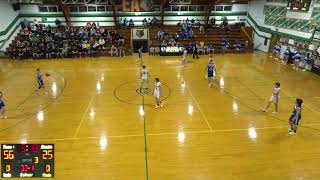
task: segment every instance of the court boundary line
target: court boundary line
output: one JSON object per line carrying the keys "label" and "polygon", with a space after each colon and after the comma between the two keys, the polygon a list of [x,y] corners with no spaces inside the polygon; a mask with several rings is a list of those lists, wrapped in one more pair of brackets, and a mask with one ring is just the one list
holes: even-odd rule
{"label": "court boundary line", "polygon": [[94,94],[93,94],[90,99],[86,109],[81,119],[77,129],[73,137],[76,138],[76,136],[77,136],[84,121],[90,106],[91,106],[94,96]]}
{"label": "court boundary line", "polygon": [[[144,96],[145,95],[141,94],[141,104],[143,112],[144,112],[143,117],[143,122],[144,126],[143,124],[144,134],[143,133],[144,141],[144,150],[145,160],[146,176],[146,180],[149,180],[149,171],[148,154],[147,141],[147,137],[146,122],[145,111]],[[139,87],[142,88],[142,87],[143,86]]]}
{"label": "court boundary line", "polygon": [[[102,137],[100,136],[89,136],[87,137],[77,137],[61,138],[41,139],[32,139],[26,141],[29,142],[57,141],[84,140],[99,139]],[[234,129],[219,129],[211,131],[207,130],[191,131],[186,131],[182,133],[189,134],[195,134],[210,133],[231,132],[244,131],[248,131],[248,128],[236,128]],[[145,135],[143,134],[129,134],[127,135],[115,135],[107,136],[107,138],[119,138],[138,137],[142,137]],[[280,126],[260,127],[255,127],[255,130],[259,130],[278,129],[285,129],[289,126]],[[177,135],[180,133],[178,132],[168,132],[166,133],[154,133],[146,134],[146,136],[158,136],[173,135]],[[22,139],[16,140],[0,140],[0,143],[11,142],[20,142],[21,140]],[[309,124],[304,124],[307,125],[320,125],[320,123],[311,123]]]}

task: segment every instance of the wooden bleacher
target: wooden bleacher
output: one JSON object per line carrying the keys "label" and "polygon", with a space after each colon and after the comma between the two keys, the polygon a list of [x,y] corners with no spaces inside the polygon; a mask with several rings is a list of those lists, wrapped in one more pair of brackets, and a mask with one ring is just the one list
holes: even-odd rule
{"label": "wooden bleacher", "polygon": [[[126,49],[126,55],[130,55],[132,54],[131,47],[131,30],[130,28],[127,28],[123,29],[118,29],[116,30],[117,32],[122,34],[125,40],[123,47]],[[16,44],[19,39],[20,41],[24,40],[23,34],[22,36],[20,32],[17,35],[6,50],[7,50],[8,52],[9,48],[16,47]],[[109,50],[110,51],[111,44],[110,44],[107,49],[100,49],[100,55],[106,56],[110,56]],[[111,27],[102,27],[106,30],[110,30],[113,28]],[[118,47],[118,44],[116,43],[113,44],[117,47]],[[75,28],[80,28],[80,26],[76,26],[78,27],[72,27]],[[8,53],[6,53],[4,54],[8,56]]]}
{"label": "wooden bleacher", "polygon": [[[210,32],[209,33],[206,29],[204,34],[201,34],[198,28],[193,27],[192,31],[193,30],[195,37],[194,39],[189,39],[179,40],[179,41],[182,45],[186,45],[190,43],[194,43],[197,41],[198,43],[203,42],[205,43],[203,44],[213,44],[215,49],[215,52],[220,52],[221,50],[221,42],[222,38],[224,38],[229,41],[230,45],[228,48],[227,52],[229,53],[233,53],[237,52],[234,47],[232,43],[236,40],[241,41],[248,42],[248,46],[246,47],[244,51],[247,52],[251,52],[253,51],[253,47],[252,40],[249,39],[245,34],[241,28],[241,26],[235,25],[229,25],[230,31],[226,32],[221,31],[218,27],[212,28],[214,29]],[[157,32],[160,30],[167,32],[167,34],[171,37],[181,29],[181,26],[175,25],[173,26],[165,26],[159,29],[160,28],[153,28],[153,27],[149,29],[150,37],[153,46],[160,46],[161,42],[157,38]],[[247,33],[250,38],[252,32],[248,31]]]}

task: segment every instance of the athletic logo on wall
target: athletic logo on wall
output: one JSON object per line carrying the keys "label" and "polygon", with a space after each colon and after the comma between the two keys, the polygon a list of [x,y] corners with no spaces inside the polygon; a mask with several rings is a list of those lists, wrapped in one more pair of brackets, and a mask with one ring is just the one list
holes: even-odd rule
{"label": "athletic logo on wall", "polygon": [[140,38],[144,36],[144,30],[137,30],[136,33],[136,35]]}
{"label": "athletic logo on wall", "polygon": [[146,29],[141,28],[137,29],[132,29],[132,39],[135,40],[147,40],[148,38],[148,30]]}

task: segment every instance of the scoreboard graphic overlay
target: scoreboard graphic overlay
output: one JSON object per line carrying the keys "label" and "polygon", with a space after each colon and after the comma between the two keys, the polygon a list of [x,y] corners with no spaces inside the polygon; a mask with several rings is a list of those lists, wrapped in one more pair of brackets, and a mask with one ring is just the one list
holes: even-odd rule
{"label": "scoreboard graphic overlay", "polygon": [[33,177],[50,178],[54,177],[54,144],[1,144],[1,178],[29,178]]}

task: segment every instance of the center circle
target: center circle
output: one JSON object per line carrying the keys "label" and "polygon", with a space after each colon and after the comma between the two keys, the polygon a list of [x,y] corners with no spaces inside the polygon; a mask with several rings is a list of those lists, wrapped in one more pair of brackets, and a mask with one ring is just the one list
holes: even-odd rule
{"label": "center circle", "polygon": [[[128,104],[140,105],[142,104],[142,100],[141,96],[144,96],[144,104],[147,105],[153,105],[155,102],[154,96],[153,96],[152,89],[150,88],[154,87],[150,84],[145,84],[143,88],[141,88],[141,83],[138,81],[131,81],[120,84],[114,90],[114,97],[119,101]],[[161,83],[162,87],[162,101],[163,101],[169,98],[171,94],[171,90],[170,87],[163,83]]]}
{"label": "center circle", "polygon": [[142,95],[147,94],[151,91],[150,90],[149,88],[138,88],[136,91],[137,94],[141,94]]}

